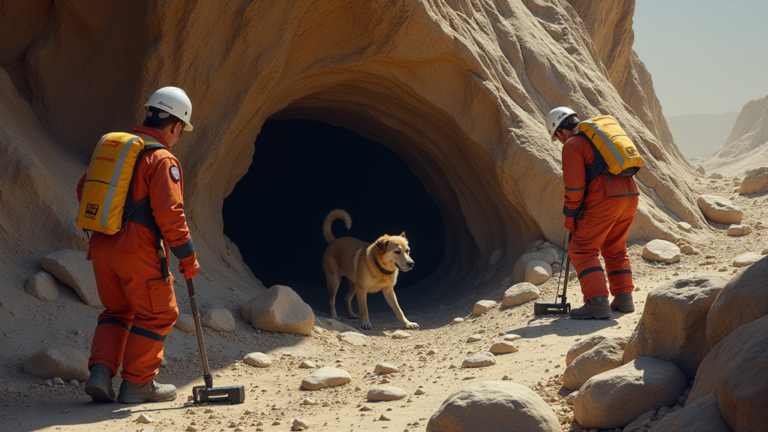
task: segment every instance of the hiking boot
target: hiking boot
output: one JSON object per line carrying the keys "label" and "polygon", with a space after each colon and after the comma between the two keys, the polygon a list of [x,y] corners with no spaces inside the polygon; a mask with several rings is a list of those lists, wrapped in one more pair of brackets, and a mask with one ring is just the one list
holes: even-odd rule
{"label": "hiking boot", "polygon": [[631,293],[622,293],[615,297],[610,304],[610,309],[619,311],[623,313],[630,313],[635,311],[632,295]]}
{"label": "hiking boot", "polygon": [[607,319],[611,317],[611,311],[608,302],[607,297],[601,296],[588,300],[583,307],[572,309],[570,313],[570,319]]}
{"label": "hiking boot", "polygon": [[102,363],[97,363],[92,366],[89,377],[85,385],[85,393],[92,397],[92,401],[97,402],[115,402],[115,392],[112,383],[112,371],[108,366]]}
{"label": "hiking boot", "polygon": [[148,402],[162,402],[174,400],[176,397],[176,387],[169,384],[160,384],[152,380],[143,384],[132,383],[126,380],[123,380],[117,400],[121,403],[130,404],[134,404]]}

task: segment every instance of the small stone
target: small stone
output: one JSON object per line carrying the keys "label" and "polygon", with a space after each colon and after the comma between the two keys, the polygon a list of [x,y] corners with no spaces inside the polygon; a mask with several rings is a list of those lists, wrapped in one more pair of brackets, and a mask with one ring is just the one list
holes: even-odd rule
{"label": "small stone", "polygon": [[281,422],[277,420],[275,420],[274,422],[273,420],[272,426],[282,425],[281,424]]}
{"label": "small stone", "polygon": [[489,352],[481,352],[466,358],[462,364],[462,368],[472,368],[483,367],[493,365],[497,362],[493,354]]}
{"label": "small stone", "polygon": [[567,395],[565,399],[567,404],[572,405],[573,405],[575,400],[578,395],[579,391],[575,391]]}
{"label": "small stone", "polygon": [[44,271],[41,271],[32,276],[28,281],[25,288],[27,293],[43,301],[53,301],[59,296],[59,288],[54,277],[50,274]]}
{"label": "small stone", "polygon": [[502,378],[502,381],[507,381],[512,379],[508,376],[508,375],[504,375]]}
{"label": "small stone", "polygon": [[467,343],[472,343],[477,342],[482,340],[482,336],[478,334],[472,334],[474,335],[470,335],[467,339]]}
{"label": "small stone", "polygon": [[254,366],[262,368],[270,367],[272,364],[272,360],[270,356],[266,354],[259,352],[254,352],[248,354],[242,359],[244,363]]}
{"label": "small stone", "polygon": [[364,406],[359,409],[359,411],[366,412],[372,411],[372,408],[364,405]]}
{"label": "small stone", "polygon": [[503,339],[506,341],[515,341],[521,339],[521,336],[516,334],[506,334]]}
{"label": "small stone", "polygon": [[391,383],[391,380],[388,378],[384,378],[379,382],[382,384],[386,384]]}
{"label": "small stone", "polygon": [[679,222],[677,225],[678,228],[685,232],[691,232],[692,228],[692,227],[689,223],[685,222]]}
{"label": "small stone", "polygon": [[186,431],[190,432],[194,432],[199,431],[197,430],[199,429],[192,425],[189,425],[186,429]]}
{"label": "small stone", "polygon": [[494,354],[502,354],[513,353],[518,351],[518,347],[511,342],[507,341],[495,342],[490,349],[490,352]]}
{"label": "small stone", "polygon": [[735,267],[740,268],[748,266],[753,264],[760,260],[762,257],[753,252],[749,252],[740,255],[735,258],[732,264]]}
{"label": "small stone", "polygon": [[[464,318],[458,317],[456,318],[454,318],[450,323],[450,325],[455,325],[464,322]],[[765,253],[768,253],[768,249],[766,249],[767,252]]]}
{"label": "small stone", "polygon": [[53,384],[56,385],[63,385],[64,383],[64,381],[59,377],[54,377],[52,380]]}
{"label": "small stone", "polygon": [[302,405],[307,405],[312,406],[319,405],[319,402],[312,398],[306,398],[302,401]]}
{"label": "small stone", "polygon": [[301,431],[305,430],[309,428],[309,423],[305,420],[297,418],[293,420],[291,428],[292,431]]}
{"label": "small stone", "polygon": [[235,330],[235,323],[234,318],[229,310],[222,308],[206,310],[201,317],[201,325],[203,326],[219,332],[231,332]]}
{"label": "small stone", "polygon": [[426,391],[422,388],[417,388],[415,392],[413,393],[416,395],[422,395],[426,394]]}
{"label": "small stone", "polygon": [[412,335],[409,333],[405,331],[401,330],[397,330],[390,335],[394,339],[406,339],[411,337]]}
{"label": "small stone", "polygon": [[144,424],[148,424],[153,422],[153,419],[146,414],[143,413],[136,418],[135,422],[138,423]]}
{"label": "small stone", "polygon": [[379,421],[391,421],[391,418],[388,416],[384,414],[381,414],[380,418],[379,416]]}
{"label": "small stone", "polygon": [[74,379],[73,379],[69,381],[70,385],[77,387],[79,387],[80,384],[78,380]]}
{"label": "small stone", "polygon": [[304,360],[299,366],[299,368],[308,369],[312,369],[316,368],[316,367],[315,363],[310,360]]}
{"label": "small stone", "polygon": [[742,224],[731,224],[725,233],[729,236],[738,237],[746,235],[752,233],[752,228],[750,225]]}
{"label": "small stone", "polygon": [[367,400],[372,401],[388,401],[404,399],[407,395],[405,391],[397,387],[391,386],[377,386],[369,390],[367,394]]}
{"label": "small stone", "polygon": [[88,359],[79,351],[70,347],[55,347],[51,346],[43,349],[35,353],[26,360],[23,365],[24,371],[34,376],[45,379],[50,378],[57,377],[68,380],[75,379],[83,381],[88,379],[90,373],[88,369]]}
{"label": "small stone", "polygon": [[540,260],[531,260],[526,266],[524,272],[525,282],[534,285],[541,285],[552,277],[553,271],[551,266],[548,262]]}
{"label": "small stone", "polygon": [[186,333],[196,333],[196,330],[193,316],[189,314],[180,314],[174,326],[180,330]]}
{"label": "small stone", "polygon": [[434,349],[430,349],[427,353],[427,355],[435,355],[439,352],[438,351]]}
{"label": "small stone", "polygon": [[47,386],[52,387],[53,387],[54,384],[53,383],[52,379],[46,379],[45,382]]}
{"label": "small stone", "polygon": [[670,263],[680,262],[680,254],[681,252],[679,247],[673,243],[663,240],[658,239],[648,242],[644,247],[642,257],[651,261]]}
{"label": "small stone", "polygon": [[473,315],[480,315],[484,313],[490,309],[496,307],[497,303],[492,300],[481,300],[474,304],[473,311]]}
{"label": "small stone", "polygon": [[210,408],[206,408],[204,411],[205,414],[209,414],[215,412]]}
{"label": "small stone", "polygon": [[352,381],[349,373],[343,370],[329,367],[324,367],[316,370],[306,377],[304,379],[301,384],[301,388],[308,390],[316,390],[344,385]]}
{"label": "small stone", "polygon": [[383,363],[377,363],[374,370],[374,373],[379,374],[387,374],[396,373],[400,371],[398,367],[394,365],[387,363],[381,362]]}
{"label": "small stone", "polygon": [[532,283],[525,282],[514,285],[505,291],[502,302],[502,307],[510,307],[519,305],[539,298],[540,292],[538,288]]}
{"label": "small stone", "polygon": [[369,338],[365,335],[360,333],[351,331],[346,331],[348,332],[339,333],[337,337],[341,341],[350,345],[355,346],[367,346],[369,342]]}

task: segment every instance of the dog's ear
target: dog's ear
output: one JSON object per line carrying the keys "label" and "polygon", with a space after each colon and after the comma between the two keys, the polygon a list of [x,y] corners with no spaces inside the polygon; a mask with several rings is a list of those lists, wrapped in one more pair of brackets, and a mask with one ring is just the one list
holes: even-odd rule
{"label": "dog's ear", "polygon": [[377,247],[382,253],[386,253],[388,246],[390,242],[389,240],[381,239],[375,243]]}
{"label": "dog's ear", "polygon": [[403,238],[406,238],[407,240],[406,234],[405,232],[402,232],[399,236]]}

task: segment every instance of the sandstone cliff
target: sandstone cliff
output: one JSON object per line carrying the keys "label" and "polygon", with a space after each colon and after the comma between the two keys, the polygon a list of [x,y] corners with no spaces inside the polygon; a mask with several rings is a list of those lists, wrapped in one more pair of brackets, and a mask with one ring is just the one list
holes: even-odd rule
{"label": "sandstone cliff", "polygon": [[703,159],[702,164],[706,170],[730,176],[742,176],[747,170],[767,165],[768,157],[768,95],[766,97],[748,102],[742,109],[737,118],[734,126],[721,149]]}
{"label": "sandstone cliff", "polygon": [[[674,220],[683,220],[696,227],[706,226],[685,178],[690,169],[673,144],[646,70],[631,49],[631,2],[603,2],[512,0],[283,1],[179,2],[93,2],[33,0],[0,5],[0,165],[5,174],[0,181],[0,239],[3,267],[15,266],[11,280],[15,285],[33,269],[42,254],[61,248],[85,248],[84,238],[74,226],[75,201],[74,186],[98,137],[109,130],[129,130],[142,116],[141,104],[158,86],[175,85],[185,88],[195,105],[193,130],[175,150],[185,168],[187,213],[204,268],[200,285],[204,293],[215,286],[217,295],[235,302],[249,297],[261,287],[242,262],[237,247],[223,235],[222,202],[250,166],[256,137],[265,121],[277,118],[308,118],[342,126],[389,146],[409,164],[443,211],[448,245],[443,270],[425,284],[437,289],[446,281],[462,289],[483,289],[505,279],[528,240],[543,235],[557,243],[563,238],[560,147],[549,140],[543,119],[551,108],[568,104],[584,117],[605,113],[617,116],[648,161],[637,180],[644,196],[630,239],[675,238]],[[494,250],[504,249],[502,260],[488,264]]]}

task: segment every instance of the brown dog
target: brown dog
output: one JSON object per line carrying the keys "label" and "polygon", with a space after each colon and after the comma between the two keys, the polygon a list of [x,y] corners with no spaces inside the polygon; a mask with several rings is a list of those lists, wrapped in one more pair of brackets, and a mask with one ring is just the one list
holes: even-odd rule
{"label": "brown dog", "polygon": [[399,271],[408,272],[414,267],[414,261],[409,257],[410,249],[404,232],[398,236],[383,235],[373,245],[351,237],[334,238],[331,228],[333,220],[340,219],[344,222],[347,229],[351,229],[351,218],[346,211],[337,209],[330,212],[324,220],[323,233],[329,245],[324,254],[322,263],[330,296],[329,303],[332,319],[338,319],[335,308],[335,299],[342,277],[346,275],[350,287],[345,298],[349,319],[355,319],[359,317],[352,312],[352,298],[357,295],[361,328],[371,329],[367,305],[367,294],[382,291],[386,300],[406,329],[419,329],[418,324],[407,320],[398,303],[394,290]]}

